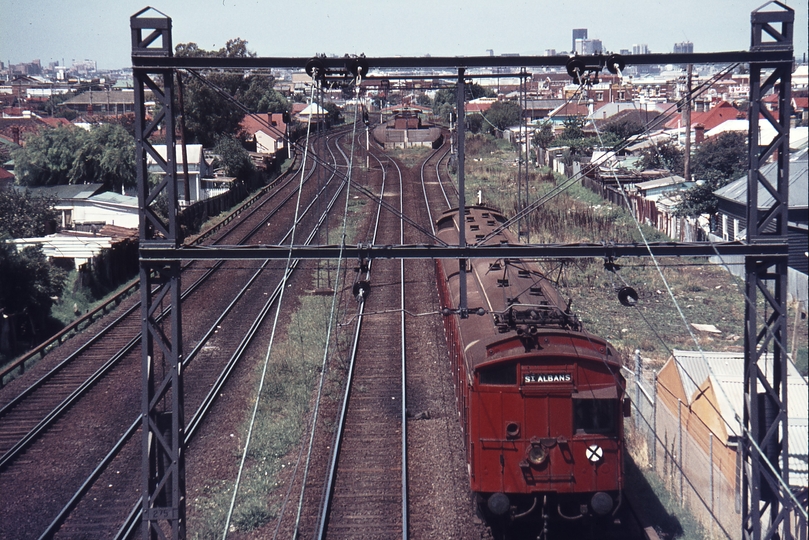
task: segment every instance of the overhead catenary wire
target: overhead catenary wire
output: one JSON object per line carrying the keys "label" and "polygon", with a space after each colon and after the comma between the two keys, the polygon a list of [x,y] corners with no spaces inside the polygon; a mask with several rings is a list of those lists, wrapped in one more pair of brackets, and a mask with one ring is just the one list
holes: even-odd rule
{"label": "overhead catenary wire", "polygon": [[265,382],[271,354],[273,346],[287,282],[289,275],[289,269],[292,263],[293,248],[298,221],[300,203],[307,162],[311,121],[307,127],[307,138],[301,167],[300,184],[299,184],[289,251],[287,258],[286,267],[281,286],[269,342],[266,352],[262,373],[256,395],[255,402],[241,459],[239,466],[230,504],[225,521],[222,538],[226,540],[229,530],[244,467],[248,452]]}

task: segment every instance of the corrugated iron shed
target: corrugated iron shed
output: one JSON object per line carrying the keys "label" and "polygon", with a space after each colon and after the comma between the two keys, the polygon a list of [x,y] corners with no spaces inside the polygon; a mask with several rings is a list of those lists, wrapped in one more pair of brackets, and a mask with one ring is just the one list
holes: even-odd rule
{"label": "corrugated iron shed", "polygon": [[[706,381],[710,381],[718,400],[719,413],[730,432],[739,435],[741,431],[737,418],[741,419],[743,414],[744,392],[744,354],[732,352],[707,352],[674,350],[673,354],[681,381],[690,405],[699,393],[699,389]],[[800,374],[790,360],[788,364],[788,411],[790,467],[790,485],[806,487],[809,483],[809,383]]]}

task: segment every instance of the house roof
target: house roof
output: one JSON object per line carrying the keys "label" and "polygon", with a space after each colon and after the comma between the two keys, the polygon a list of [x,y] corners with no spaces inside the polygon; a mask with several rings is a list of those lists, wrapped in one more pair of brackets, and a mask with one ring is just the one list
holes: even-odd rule
{"label": "house roof", "polygon": [[134,196],[129,196],[110,191],[106,191],[89,197],[89,200],[129,207],[138,208],[138,198]]}
{"label": "house roof", "polygon": [[631,144],[625,148],[626,152],[632,153],[646,149],[672,140],[670,133],[657,133],[649,136],[643,135],[636,135],[628,140],[638,140],[638,142]]}
{"label": "house roof", "polygon": [[[745,119],[734,119],[728,120],[705,132],[705,138],[711,138],[726,132],[735,132],[748,133],[749,127],[749,120]],[[759,121],[759,138],[758,142],[759,146],[764,146],[769,145],[778,133],[771,123],[762,117]],[[789,147],[793,148],[792,140]]]}
{"label": "house roof", "polygon": [[[809,171],[807,165],[807,152],[801,152],[796,160],[789,162],[789,207],[793,209],[809,207]],[[747,206],[747,185],[748,179],[746,175],[714,192],[717,197]],[[759,184],[758,191],[759,208],[768,208],[774,203],[774,199],[766,188]],[[759,170],[769,182],[775,185],[777,172],[777,163],[768,163]]]}
{"label": "house roof", "polygon": [[652,189],[682,184],[686,182],[685,178],[677,175],[673,175],[662,178],[647,181],[635,184],[635,187],[642,191]]}
{"label": "house roof", "polygon": [[[701,124],[705,127],[706,131],[710,130],[728,120],[736,120],[742,113],[726,101],[721,101],[707,112],[691,112],[691,125]],[[683,122],[681,113],[676,113],[665,125],[665,129],[674,129],[682,126]]]}
{"label": "house roof", "polygon": [[[717,397],[719,413],[728,427],[729,433],[741,436],[741,430],[737,418],[743,418],[744,388],[744,353],[686,351],[674,350],[673,355],[678,373],[690,406],[699,393],[699,387],[709,380]],[[799,373],[791,360],[787,366],[788,419],[789,424],[790,484],[803,486],[807,485],[809,466],[806,456],[809,452],[809,414],[807,410],[809,403],[808,383]]]}
{"label": "house roof", "polygon": [[58,200],[65,200],[88,199],[104,188],[104,184],[99,183],[93,184],[72,184],[52,186],[38,186],[34,187],[22,186],[15,186],[15,188],[21,191],[29,191],[34,197],[52,197]]}
{"label": "house roof", "polygon": [[283,114],[277,113],[253,113],[255,114],[245,115],[240,124],[241,129],[246,135],[253,137],[259,130],[277,139],[283,137],[286,132],[286,125],[283,120]]}
{"label": "house roof", "polygon": [[115,104],[134,105],[134,91],[129,91],[113,90],[111,91],[87,91],[77,95],[67,100],[64,104],[71,105],[76,105],[81,106],[95,104],[99,105],[110,104]]}
{"label": "house roof", "polygon": [[[189,164],[198,164],[202,161],[203,155],[203,148],[201,144],[186,144],[186,152]],[[166,145],[153,145],[153,147],[164,160],[166,159]],[[183,163],[183,156],[179,144],[176,149],[176,161],[179,166]],[[147,161],[150,165],[156,163],[149,154],[147,154]]]}
{"label": "house roof", "polygon": [[300,111],[299,115],[303,116],[318,115],[325,115],[328,111],[321,107],[316,103],[312,103],[307,106],[301,111]]}
{"label": "house roof", "polygon": [[577,116],[586,117],[589,113],[589,109],[586,104],[582,104],[570,102],[571,103],[565,102],[565,104],[558,107],[549,113],[548,117],[564,117]]}

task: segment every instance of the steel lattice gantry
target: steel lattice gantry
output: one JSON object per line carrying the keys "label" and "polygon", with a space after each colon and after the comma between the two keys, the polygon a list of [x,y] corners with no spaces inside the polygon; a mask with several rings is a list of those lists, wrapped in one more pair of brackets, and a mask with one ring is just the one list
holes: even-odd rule
{"label": "steel lattice gantry", "polygon": [[[362,58],[370,68],[446,68],[456,71],[461,91],[470,68],[553,66],[597,71],[613,62],[631,65],[746,62],[750,64],[751,90],[748,230],[746,243],[696,244],[658,244],[650,247],[656,255],[709,256],[717,254],[745,254],[747,271],[746,352],[743,463],[743,536],[754,539],[806,537],[806,522],[789,490],[786,364],[786,304],[790,83],[793,56],[792,39],[794,11],[779,2],[770,2],[752,13],[752,42],[750,51],[686,54],[648,54],[617,58],[604,56],[562,57],[417,57]],[[217,58],[173,56],[170,18],[147,7],[130,18],[136,109],[136,152],[140,221],[140,256],[143,384],[142,415],[143,447],[142,515],[144,539],[166,537],[177,539],[185,537],[185,488],[180,271],[180,259],[249,259],[288,258],[290,246],[259,246],[183,247],[179,234],[174,92],[174,76],[177,69],[212,69],[303,68],[314,59],[322,70],[351,71],[350,58]],[[584,257],[647,256],[645,245],[514,246],[488,247],[463,244],[459,246],[361,246],[350,248],[294,246],[294,259],[334,258],[340,253],[355,258],[514,257]],[[758,144],[758,115],[765,117],[779,132],[773,143],[760,151]],[[779,169],[774,186],[759,172],[763,163],[774,156]],[[762,105],[762,96],[774,90],[780,99],[777,118]],[[759,208],[760,187],[774,199],[769,208]],[[166,155],[158,153],[152,142],[158,136],[165,137]],[[147,89],[157,107],[148,116],[146,106]],[[147,155],[156,163],[158,174],[148,174]],[[463,159],[459,159],[459,178],[463,177]]]}
{"label": "steel lattice gantry", "polygon": [[[743,533],[745,538],[754,540],[775,538],[790,539],[796,536],[806,539],[806,521],[800,522],[789,488],[789,443],[787,408],[787,278],[788,254],[759,257],[751,254],[745,257],[746,287],[744,398],[744,434],[741,447],[743,470]],[[749,152],[747,227],[747,243],[752,246],[786,238],[788,231],[789,139],[791,104],[791,60],[769,65],[753,61],[750,65]],[[773,2],[751,13],[751,51],[793,50],[794,11],[779,2]],[[761,148],[759,141],[759,121],[761,117],[778,132],[770,144]],[[771,157],[778,163],[774,184],[759,171]],[[762,98],[773,90],[778,99],[777,116],[762,104]],[[761,200],[771,196],[772,203],[765,205]]]}
{"label": "steel lattice gantry", "polygon": [[[142,513],[144,538],[185,538],[185,484],[181,309],[180,305],[180,260],[156,261],[141,258],[140,267],[142,330]],[[135,124],[139,211],[139,240],[141,249],[156,247],[176,249],[179,243],[178,202],[176,171],[174,96],[174,70],[169,68],[133,68],[136,115]],[[150,18],[142,16],[149,8],[131,17],[132,56],[151,56],[168,57],[172,55],[171,19],[167,17]],[[147,167],[147,154],[157,163],[160,171],[156,185],[150,185]],[[161,132],[166,136],[166,156],[162,156],[150,141]],[[149,88],[155,107],[151,120],[147,121],[145,91]],[[165,315],[163,307],[169,307],[170,311]]]}

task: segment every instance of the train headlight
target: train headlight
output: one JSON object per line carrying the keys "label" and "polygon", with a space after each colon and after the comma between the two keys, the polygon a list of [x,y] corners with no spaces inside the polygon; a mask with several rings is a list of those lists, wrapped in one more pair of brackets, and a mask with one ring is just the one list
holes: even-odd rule
{"label": "train headlight", "polygon": [[591,507],[596,514],[603,516],[610,512],[613,507],[613,501],[611,496],[604,492],[596,492],[591,499]]}
{"label": "train headlight", "polygon": [[531,464],[536,466],[540,465],[546,461],[548,456],[547,450],[541,445],[533,445],[530,450],[528,454],[528,460]]}

